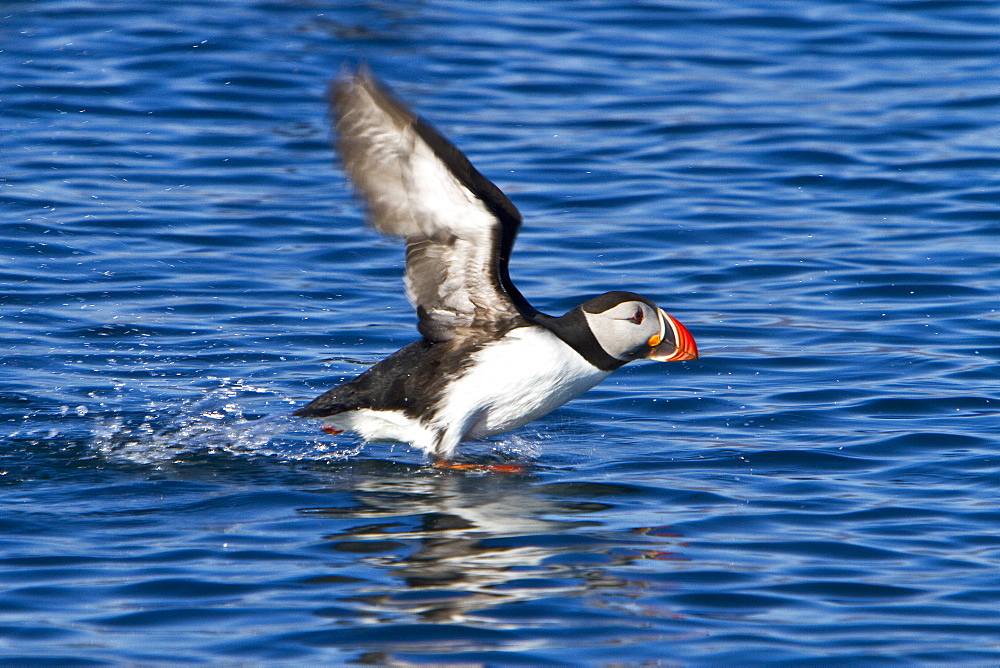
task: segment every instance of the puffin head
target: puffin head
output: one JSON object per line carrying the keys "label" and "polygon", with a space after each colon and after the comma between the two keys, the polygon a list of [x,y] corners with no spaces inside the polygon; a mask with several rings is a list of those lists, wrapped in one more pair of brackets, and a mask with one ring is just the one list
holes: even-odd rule
{"label": "puffin head", "polygon": [[609,292],[589,300],[578,307],[597,343],[605,353],[622,364],[639,359],[649,359],[659,361],[681,361],[698,359],[697,347],[693,337],[681,323],[656,306],[650,299],[634,293],[617,291]]}

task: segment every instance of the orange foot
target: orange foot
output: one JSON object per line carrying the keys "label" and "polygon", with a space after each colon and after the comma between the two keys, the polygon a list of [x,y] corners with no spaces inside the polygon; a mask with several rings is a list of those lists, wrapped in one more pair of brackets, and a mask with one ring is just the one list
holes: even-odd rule
{"label": "orange foot", "polygon": [[527,468],[523,465],[511,464],[486,465],[472,464],[462,464],[450,462],[443,460],[436,460],[433,465],[436,468],[452,470],[466,470],[484,472],[493,472],[513,474],[522,474],[527,472]]}
{"label": "orange foot", "polygon": [[343,433],[343,430],[338,430],[330,426],[322,426],[322,431],[328,434],[337,435]]}

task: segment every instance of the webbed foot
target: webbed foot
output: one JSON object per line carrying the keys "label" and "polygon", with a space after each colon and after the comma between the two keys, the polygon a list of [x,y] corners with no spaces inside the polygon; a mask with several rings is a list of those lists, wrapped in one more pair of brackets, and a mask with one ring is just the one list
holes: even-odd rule
{"label": "webbed foot", "polygon": [[470,471],[503,473],[512,474],[522,474],[527,472],[527,466],[516,464],[499,464],[493,465],[471,464],[464,464],[446,461],[447,460],[434,460],[433,467],[442,469]]}

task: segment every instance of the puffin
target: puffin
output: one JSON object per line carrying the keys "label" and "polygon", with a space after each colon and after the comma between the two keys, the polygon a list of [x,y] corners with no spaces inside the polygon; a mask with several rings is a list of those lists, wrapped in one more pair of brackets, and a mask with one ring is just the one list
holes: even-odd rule
{"label": "puffin", "polygon": [[562,316],[549,316],[532,307],[511,281],[507,265],[522,218],[516,207],[498,187],[480,173],[457,147],[407,107],[364,66],[335,79],[329,94],[337,148],[344,169],[367,208],[369,223],[381,234],[405,239],[404,291],[416,311],[419,338],[353,378],[329,390],[292,414],[298,417],[322,419],[325,433],[355,432],[365,442],[390,441],[407,443],[422,450],[440,466],[449,466],[458,444],[515,430],[551,412],[604,380],[611,372],[634,360],[679,361],[698,359],[697,345],[686,328],[647,297],[624,291],[613,291],[588,299]]}

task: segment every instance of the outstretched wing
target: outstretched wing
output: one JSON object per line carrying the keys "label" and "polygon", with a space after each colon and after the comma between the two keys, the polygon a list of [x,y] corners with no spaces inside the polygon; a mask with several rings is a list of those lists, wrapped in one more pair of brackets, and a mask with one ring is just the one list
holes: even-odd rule
{"label": "outstretched wing", "polygon": [[353,76],[337,81],[332,91],[332,107],[343,165],[368,205],[371,224],[383,234],[404,237],[407,243],[405,281],[407,296],[417,309],[420,333],[432,341],[447,340],[474,330],[494,330],[516,326],[536,313],[511,283],[508,272],[509,255],[522,218],[510,200],[491,182],[479,173],[455,146],[409,110],[362,68]]}

